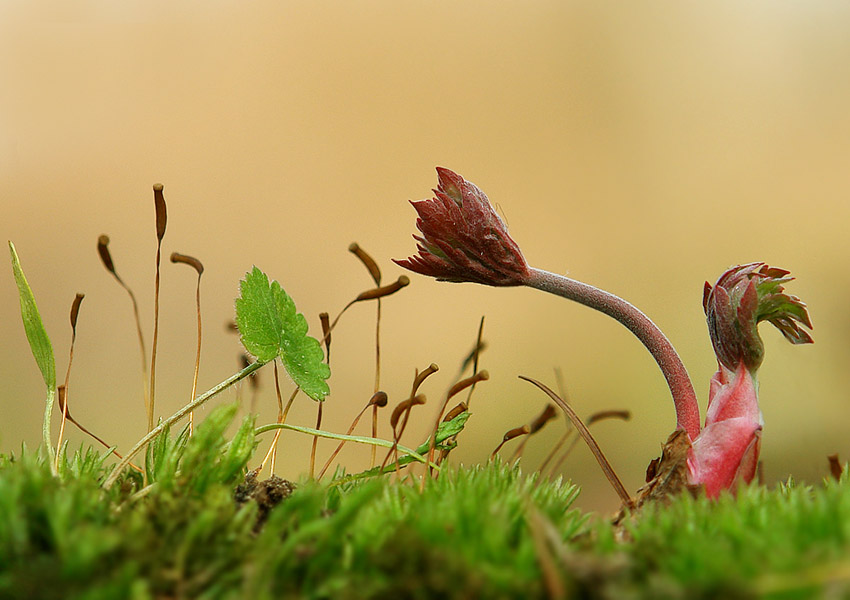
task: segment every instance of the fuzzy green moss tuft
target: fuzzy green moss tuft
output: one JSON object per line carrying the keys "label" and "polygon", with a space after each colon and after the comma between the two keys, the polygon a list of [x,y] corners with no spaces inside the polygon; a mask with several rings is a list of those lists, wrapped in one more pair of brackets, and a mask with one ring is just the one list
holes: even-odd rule
{"label": "fuzzy green moss tuft", "polygon": [[148,486],[142,487],[142,477],[131,470],[107,490],[100,485],[110,470],[109,456],[87,449],[60,453],[59,477],[52,476],[47,459],[31,451],[0,457],[0,598],[306,598],[327,599],[430,598],[812,598],[831,592],[843,598],[850,589],[850,482],[847,477],[815,487],[789,483],[772,490],[753,487],[715,501],[680,496],[666,506],[649,506],[618,529],[607,519],[585,515],[570,507],[578,492],[574,485],[540,480],[499,462],[470,468],[446,468],[423,489],[393,475],[331,485],[301,479],[290,494],[260,508],[245,492],[246,465],[254,446],[252,423],[243,423],[229,440],[226,434],[236,412],[225,406],[212,413],[194,435],[160,436],[147,455]]}

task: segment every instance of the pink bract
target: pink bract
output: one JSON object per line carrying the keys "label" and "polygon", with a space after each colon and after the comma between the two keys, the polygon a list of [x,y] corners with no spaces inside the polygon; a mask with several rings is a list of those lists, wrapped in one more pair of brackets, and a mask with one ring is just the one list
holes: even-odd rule
{"label": "pink bract", "polygon": [[734,373],[722,368],[712,378],[709,403],[705,426],[693,442],[688,458],[688,467],[691,484],[702,484],[708,497],[715,497],[722,490],[733,490],[741,483],[749,483],[754,477],[758,461],[763,420],[758,404],[755,379],[746,369],[742,363]]}

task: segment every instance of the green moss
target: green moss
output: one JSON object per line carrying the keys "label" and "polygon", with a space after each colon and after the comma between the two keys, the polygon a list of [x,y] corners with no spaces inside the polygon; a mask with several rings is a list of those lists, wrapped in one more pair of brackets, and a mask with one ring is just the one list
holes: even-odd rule
{"label": "green moss", "polygon": [[147,454],[147,488],[141,475],[129,471],[107,491],[100,486],[109,469],[104,456],[88,448],[62,454],[58,477],[40,455],[25,450],[15,457],[0,457],[0,598],[481,598],[551,598],[561,590],[566,598],[788,598],[847,597],[850,584],[850,483],[846,479],[816,487],[788,483],[773,490],[753,487],[714,502],[682,496],[667,506],[650,506],[618,530],[606,519],[588,517],[571,508],[577,488],[558,482],[544,482],[501,464],[447,469],[421,491],[412,481],[396,481],[396,476],[330,485],[299,481],[293,493],[271,509],[259,528],[257,503],[233,499],[254,445],[251,422],[243,423],[231,442],[223,435],[236,413],[227,407],[215,411],[190,439],[184,434],[160,437]]}
{"label": "green moss", "polygon": [[[755,486],[741,490],[737,498],[727,495],[714,502],[701,498],[681,497],[667,507],[652,506],[627,528],[632,539],[617,550],[629,553],[635,573],[660,573],[679,586],[708,593],[721,586],[746,591],[748,595],[811,598],[828,587],[850,592],[850,483],[845,476],[840,482],[828,481],[817,487],[788,483],[771,490]],[[614,549],[609,537],[606,550]]]}

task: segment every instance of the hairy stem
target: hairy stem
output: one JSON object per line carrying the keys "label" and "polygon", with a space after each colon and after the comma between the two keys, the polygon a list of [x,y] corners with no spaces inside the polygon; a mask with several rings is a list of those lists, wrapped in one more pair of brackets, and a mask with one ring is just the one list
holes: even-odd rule
{"label": "hairy stem", "polygon": [[167,419],[154,428],[135,445],[113,469],[101,486],[108,490],[120,475],[122,470],[129,464],[133,457],[158,435],[173,424],[203,404],[211,398],[256,371],[267,363],[254,362],[193,400]]}
{"label": "hairy stem", "polygon": [[699,408],[693,387],[684,365],[669,340],[647,316],[634,306],[621,298],[592,286],[560,275],[537,269],[531,268],[524,284],[577,302],[611,316],[625,326],[644,344],[658,364],[667,382],[674,401],[677,418],[677,427],[685,430],[691,439],[695,439],[700,430]]}
{"label": "hairy stem", "polygon": [[285,423],[274,423],[255,428],[255,434],[257,435],[277,429],[285,429],[304,433],[312,436],[325,438],[373,445],[397,450],[404,454],[409,456],[414,460],[430,466],[433,469],[439,471],[440,467],[433,463],[429,463],[426,455],[392,441],[369,437],[340,434],[307,427],[293,425]]}

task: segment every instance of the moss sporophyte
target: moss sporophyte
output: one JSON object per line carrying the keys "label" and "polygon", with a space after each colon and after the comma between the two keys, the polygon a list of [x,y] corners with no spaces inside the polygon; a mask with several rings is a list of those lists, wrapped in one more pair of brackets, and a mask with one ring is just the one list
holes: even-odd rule
{"label": "moss sporophyte", "polygon": [[735,491],[738,484],[753,480],[757,463],[763,422],[758,403],[756,373],[765,352],[756,326],[763,320],[776,326],[791,343],[812,343],[812,337],[799,326],[812,327],[804,302],[783,292],[783,284],[791,280],[787,271],[758,262],[729,268],[714,285],[705,284],[704,306],[711,340],[719,365],[711,383],[705,425],[701,426],[698,402],[689,375],[670,341],[644,313],[623,299],[595,287],[567,277],[531,267],[486,196],[477,186],[450,170],[437,167],[438,183],[433,198],[411,202],[418,215],[418,254],[395,262],[406,269],[444,281],[477,283],[494,286],[529,286],[573,300],[610,316],[625,326],[642,342],[658,364],[666,380],[675,405],[677,428],[687,434],[687,481],[690,486],[702,486],[709,497],[715,497],[723,490]]}

